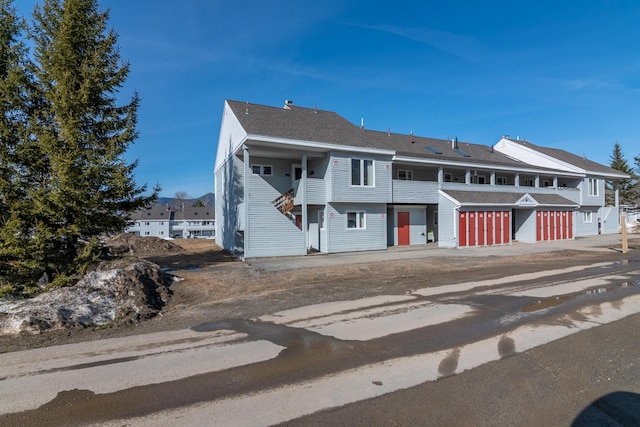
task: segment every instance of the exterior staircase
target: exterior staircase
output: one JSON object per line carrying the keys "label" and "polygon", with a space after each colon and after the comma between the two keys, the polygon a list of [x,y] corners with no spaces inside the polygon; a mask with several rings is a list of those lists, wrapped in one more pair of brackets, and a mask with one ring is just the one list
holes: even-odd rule
{"label": "exterior staircase", "polygon": [[291,189],[284,193],[274,200],[272,202],[275,208],[289,219],[298,229],[302,230],[301,216],[292,214],[291,212],[294,208],[294,189]]}

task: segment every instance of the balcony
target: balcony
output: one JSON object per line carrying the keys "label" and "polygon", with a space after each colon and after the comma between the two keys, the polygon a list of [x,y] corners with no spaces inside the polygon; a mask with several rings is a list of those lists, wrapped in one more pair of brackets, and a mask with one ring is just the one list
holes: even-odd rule
{"label": "balcony", "polygon": [[437,204],[439,200],[439,182],[429,181],[392,180],[392,197],[393,203],[402,203]]}

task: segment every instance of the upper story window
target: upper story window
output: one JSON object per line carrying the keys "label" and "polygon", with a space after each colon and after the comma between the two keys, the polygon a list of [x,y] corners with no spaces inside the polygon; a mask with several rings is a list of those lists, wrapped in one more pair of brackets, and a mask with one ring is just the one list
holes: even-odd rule
{"label": "upper story window", "polygon": [[499,185],[507,185],[507,177],[501,176],[497,176],[496,179],[496,184]]}
{"label": "upper story window", "polygon": [[471,183],[476,184],[486,184],[486,177],[482,175],[475,175],[471,177]]}
{"label": "upper story window", "polygon": [[451,182],[453,181],[451,173],[444,173],[444,182]]}
{"label": "upper story window", "polygon": [[374,186],[374,164],[373,160],[357,159],[351,159],[351,185],[356,186]]}
{"label": "upper story window", "polygon": [[252,174],[257,175],[264,175],[271,176],[272,174],[272,167],[267,165],[253,165],[251,166],[252,172]]}
{"label": "upper story window", "polygon": [[401,180],[412,180],[412,170],[398,170],[398,179]]}
{"label": "upper story window", "polygon": [[528,187],[534,187],[535,185],[535,180],[531,178],[524,178],[523,180],[523,184],[521,185]]}
{"label": "upper story window", "polygon": [[598,196],[598,180],[594,178],[589,178],[588,181],[588,195],[591,196]]}

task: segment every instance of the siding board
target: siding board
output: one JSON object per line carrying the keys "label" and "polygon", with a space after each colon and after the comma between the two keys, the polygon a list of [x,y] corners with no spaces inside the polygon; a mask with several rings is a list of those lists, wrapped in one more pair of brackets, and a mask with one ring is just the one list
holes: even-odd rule
{"label": "siding board", "polygon": [[[378,250],[386,249],[387,217],[385,204],[349,204],[333,203],[328,206],[328,215],[324,222],[329,229],[329,237],[328,248],[329,252],[342,252],[355,251]],[[366,218],[366,229],[347,229],[347,212],[351,211],[364,211]]]}

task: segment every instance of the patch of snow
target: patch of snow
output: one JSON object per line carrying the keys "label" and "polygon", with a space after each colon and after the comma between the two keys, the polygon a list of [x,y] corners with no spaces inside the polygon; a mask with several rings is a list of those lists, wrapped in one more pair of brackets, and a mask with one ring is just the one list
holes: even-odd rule
{"label": "patch of snow", "polygon": [[[134,321],[141,317],[153,317],[161,307],[170,293],[163,283],[156,283],[163,278],[158,265],[143,261],[139,261],[123,268],[92,272],[88,274],[72,287],[58,288],[26,300],[0,299],[0,335],[14,335],[22,332],[35,333],[50,329],[59,329],[78,326],[99,326],[109,324],[115,320],[122,321]],[[148,285],[150,277],[152,284]]]}

